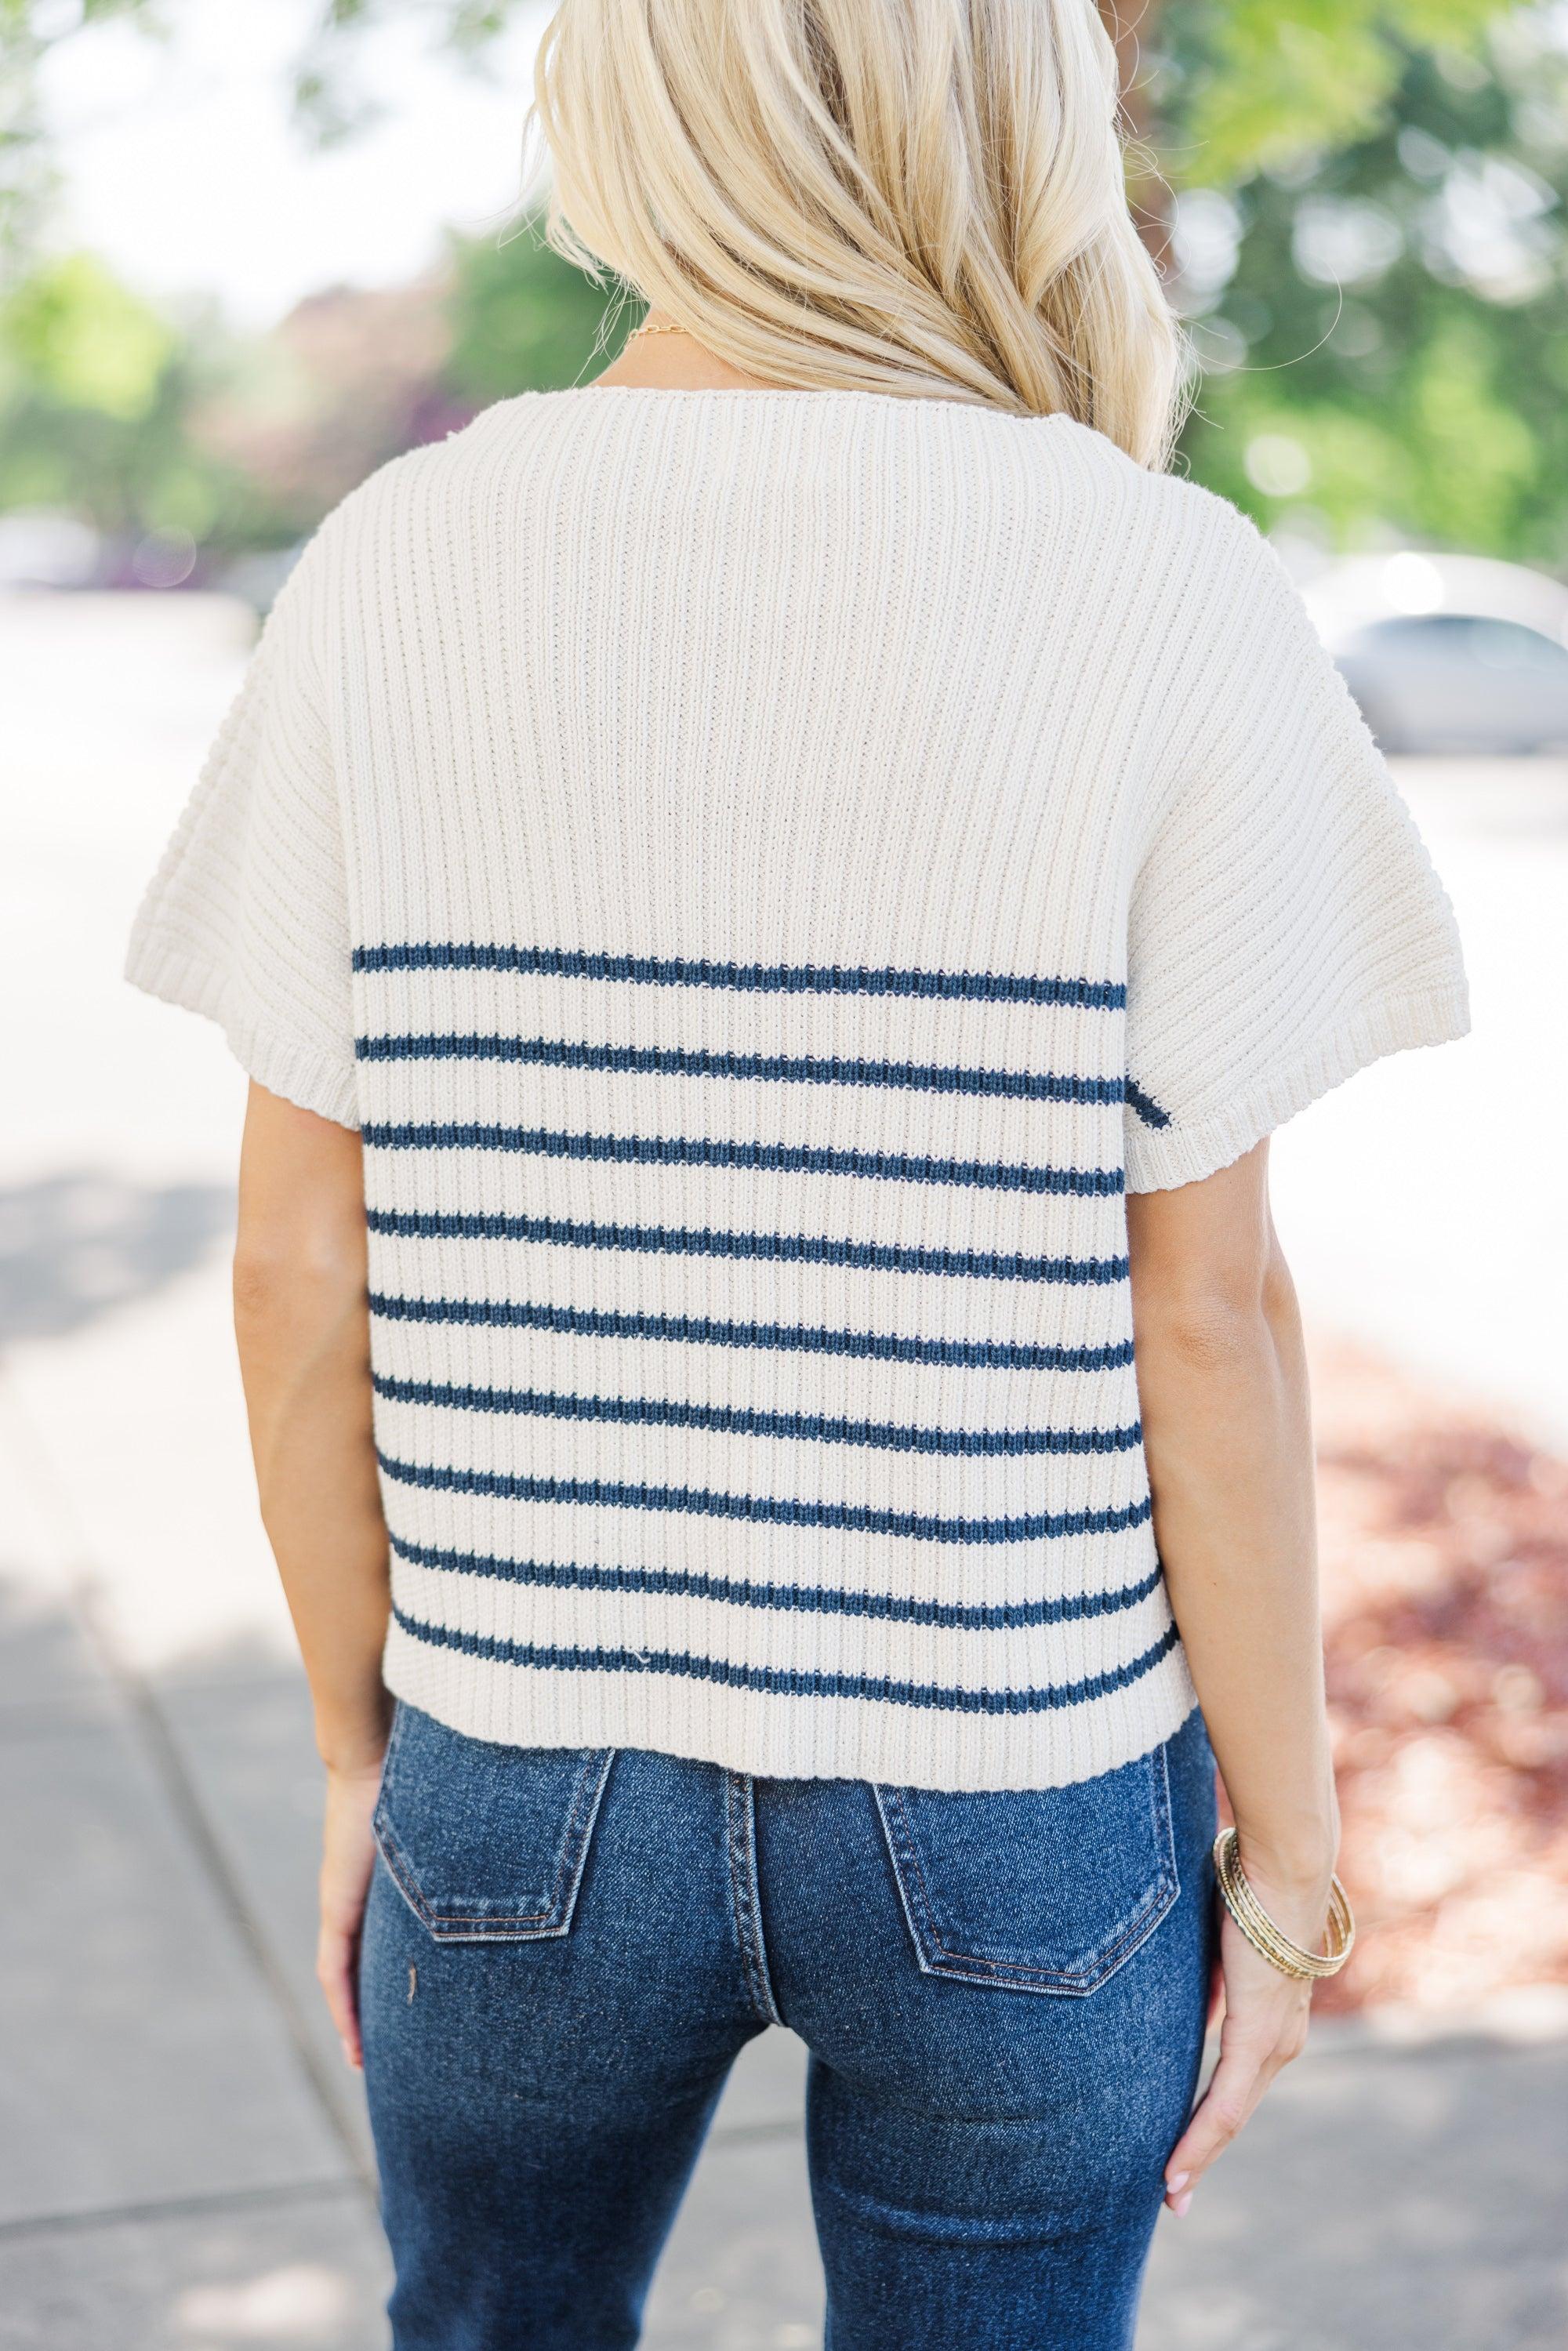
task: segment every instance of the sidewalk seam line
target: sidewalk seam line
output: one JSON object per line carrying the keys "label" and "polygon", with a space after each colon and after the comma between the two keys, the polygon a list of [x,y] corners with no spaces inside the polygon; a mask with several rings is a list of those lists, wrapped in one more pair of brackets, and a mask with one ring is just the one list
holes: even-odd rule
{"label": "sidewalk seam line", "polygon": [[299,2198],[332,2195],[361,2199],[365,2196],[364,2183],[357,2177],[339,2178],[199,2194],[0,2220],[0,2242],[13,2241],[20,2238],[84,2229],[191,2217],[259,2205],[286,2204]]}
{"label": "sidewalk seam line", "polygon": [[268,1993],[316,2101],[359,2183],[375,2192],[377,2185],[371,2167],[364,2159],[331,2080],[310,2039],[300,2008],[207,1813],[154,1691],[144,1675],[120,1656],[102,1616],[100,1597],[89,1572],[81,1573],[74,1592],[89,1629],[141,1730],[150,1761],[193,1855]]}

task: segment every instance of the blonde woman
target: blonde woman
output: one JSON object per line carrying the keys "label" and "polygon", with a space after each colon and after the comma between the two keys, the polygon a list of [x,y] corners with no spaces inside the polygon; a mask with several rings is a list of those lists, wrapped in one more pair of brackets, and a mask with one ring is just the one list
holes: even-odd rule
{"label": "blonde woman", "polygon": [[[1111,49],[1089,0],[566,0],[544,40],[538,87],[562,248],[622,272],[651,307],[621,360],[586,388],[512,398],[381,471],[328,517],[288,580],[139,924],[131,977],[221,1022],[251,1076],[235,1292],[261,1496],[310,1677],[328,1787],[319,1972],[350,2062],[366,2065],[403,2351],[606,2351],[635,2343],[648,2280],[735,2054],[772,2022],[810,2047],[809,2147],[832,2351],[1103,2351],[1130,2343],[1141,2269],[1161,2200],[1177,2215],[1305,2034],[1312,1982],[1345,1948],[1314,1583],[1309,1412],[1296,1310],[1267,1207],[1267,1134],[1376,1055],[1461,1033],[1465,988],[1448,904],[1375,750],[1277,562],[1248,521],[1167,472],[1177,337],[1124,204]],[[1219,2068],[1192,2109],[1215,1952],[1225,1991]],[[1238,1827],[1211,1864],[1216,1755]]]}

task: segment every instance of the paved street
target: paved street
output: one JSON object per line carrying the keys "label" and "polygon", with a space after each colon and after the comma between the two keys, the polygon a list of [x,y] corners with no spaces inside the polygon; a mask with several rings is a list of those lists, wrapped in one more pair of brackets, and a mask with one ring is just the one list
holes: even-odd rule
{"label": "paved street", "polygon": [[[22,759],[0,823],[0,1099],[18,1106],[0,1156],[0,2351],[373,2351],[385,2280],[358,2093],[324,2024],[309,1972],[317,1783],[302,1687],[254,1507],[227,1320],[225,1248],[242,1082],[214,1033],[118,984],[131,912],[238,673],[245,617],[217,599],[0,603],[0,702]],[[1568,2038],[1555,2001],[1517,1996],[1495,2012],[1416,2032],[1406,2018],[1324,2032],[1183,2223],[1162,2222],[1138,2351],[1556,2351],[1568,2335]],[[1568,1126],[1560,1071],[1568,986],[1559,939],[1568,891],[1568,768],[1415,769],[1404,778],[1459,908],[1475,982],[1477,1035],[1463,1046],[1385,1064],[1317,1109],[1278,1144],[1280,1221],[1313,1314],[1568,1447],[1568,1364],[1557,1343],[1568,1286],[1561,1179]],[[782,2351],[820,2342],[820,2295],[800,2148],[801,2052],[772,2032],[739,2068],[656,2286],[647,2339],[653,2351]]]}

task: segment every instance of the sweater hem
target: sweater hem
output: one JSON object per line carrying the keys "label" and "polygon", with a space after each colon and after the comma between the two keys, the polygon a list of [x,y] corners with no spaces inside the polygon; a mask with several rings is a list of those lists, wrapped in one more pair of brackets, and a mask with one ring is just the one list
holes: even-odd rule
{"label": "sweater hem", "polygon": [[246,1072],[272,1093],[340,1125],[359,1131],[356,1071],[320,1049],[280,1035],[241,1008],[232,978],[215,967],[191,956],[155,930],[138,931],[133,936],[122,976],[129,983],[152,998],[214,1021]]}
{"label": "sweater hem", "polygon": [[1270,1133],[1365,1067],[1394,1052],[1445,1043],[1466,1035],[1470,1026],[1467,989],[1461,981],[1449,987],[1378,1001],[1319,1040],[1291,1066],[1227,1107],[1190,1126],[1128,1135],[1126,1180],[1128,1192],[1157,1191],[1199,1181],[1235,1163]]}
{"label": "sweater hem", "polygon": [[904,1705],[875,1700],[774,1696],[709,1682],[683,1685],[678,1699],[651,1674],[573,1672],[466,1656],[455,1673],[451,1653],[424,1645],[394,1621],[388,1631],[382,1676],[392,1695],[464,1735],[507,1747],[651,1750],[761,1778],[850,1780],[953,1792],[1040,1789],[1086,1782],[1136,1760],[1174,1737],[1198,1701],[1179,1642],[1134,1687],[1054,1712],[988,1718],[933,1716]]}

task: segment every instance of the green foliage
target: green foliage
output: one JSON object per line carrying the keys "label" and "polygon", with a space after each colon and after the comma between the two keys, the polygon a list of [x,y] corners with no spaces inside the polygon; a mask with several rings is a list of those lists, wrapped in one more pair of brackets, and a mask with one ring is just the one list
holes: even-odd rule
{"label": "green foliage", "polygon": [[209,534],[235,494],[232,480],[191,442],[186,417],[211,374],[214,340],[212,323],[185,334],[124,287],[95,256],[68,253],[15,283],[0,305],[0,509],[39,505],[74,512],[114,536],[179,528],[200,538]]}
{"label": "green foliage", "polygon": [[1165,27],[1188,59],[1181,138],[1176,162],[1180,176],[1219,184],[1315,149],[1337,147],[1374,131],[1399,88],[1404,68],[1413,48],[1469,48],[1501,9],[1502,0],[1196,0],[1196,5],[1168,0]]}
{"label": "green foliage", "polygon": [[627,309],[624,288],[601,289],[544,244],[539,227],[530,221],[504,243],[452,240],[450,250],[454,282],[447,310],[453,339],[444,378],[456,395],[479,404],[522,391],[566,388],[609,365],[635,314]]}
{"label": "green foliage", "polygon": [[1233,190],[1188,191],[1177,203],[1176,230],[1195,343],[1208,367],[1183,445],[1191,472],[1273,524],[1286,518],[1350,545],[1380,529],[1563,568],[1568,556],[1568,57],[1533,14],[1500,25],[1488,46],[1484,71],[1459,71],[1427,55],[1409,58],[1384,125],[1305,172],[1260,172]]}
{"label": "green foliage", "polygon": [[174,333],[160,316],[120,284],[94,255],[73,252],[42,266],[12,290],[0,307],[0,338],[22,382],[44,398],[66,408],[92,412],[125,422],[137,421],[151,413],[174,348]]}

